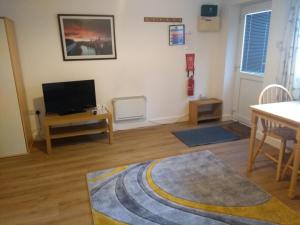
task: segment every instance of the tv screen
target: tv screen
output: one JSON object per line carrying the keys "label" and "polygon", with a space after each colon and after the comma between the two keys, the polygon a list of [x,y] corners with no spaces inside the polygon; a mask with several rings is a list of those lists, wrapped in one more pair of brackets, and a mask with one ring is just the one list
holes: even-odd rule
{"label": "tv screen", "polygon": [[94,80],[83,80],[79,81],[75,81],[52,83],[48,83],[42,84],[46,113],[57,113],[62,115],[67,114],[73,113],[82,112],[87,108],[96,107],[96,103],[95,90]]}

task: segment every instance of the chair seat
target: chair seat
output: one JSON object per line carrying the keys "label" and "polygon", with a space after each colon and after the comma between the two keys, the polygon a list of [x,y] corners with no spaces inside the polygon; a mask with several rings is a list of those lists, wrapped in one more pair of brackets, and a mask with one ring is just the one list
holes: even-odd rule
{"label": "chair seat", "polygon": [[273,137],[287,140],[291,140],[296,141],[296,131],[287,127],[275,127],[277,128],[273,128],[268,131],[268,135]]}

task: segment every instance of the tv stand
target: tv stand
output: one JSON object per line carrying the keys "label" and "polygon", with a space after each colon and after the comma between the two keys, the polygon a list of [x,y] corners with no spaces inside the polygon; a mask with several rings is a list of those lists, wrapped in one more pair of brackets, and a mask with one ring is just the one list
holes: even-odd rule
{"label": "tv stand", "polygon": [[61,116],[73,114],[82,113],[86,111],[84,110],[74,110],[72,111],[67,111],[59,112],[58,114]]}
{"label": "tv stand", "polygon": [[96,134],[100,133],[107,132],[110,145],[112,142],[113,134],[112,121],[112,117],[111,113],[107,110],[101,112],[89,111],[81,113],[72,114],[66,115],[51,114],[47,114],[44,119],[45,135],[46,142],[47,148],[47,153],[50,154],[52,153],[52,147],[51,140],[56,139],[68,137],[79,136],[83,135]]}

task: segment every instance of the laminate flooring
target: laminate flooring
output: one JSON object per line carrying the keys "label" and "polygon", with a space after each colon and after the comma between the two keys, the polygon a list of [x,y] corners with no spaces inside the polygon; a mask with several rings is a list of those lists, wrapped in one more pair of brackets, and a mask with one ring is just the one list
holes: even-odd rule
{"label": "laminate flooring", "polygon": [[[109,145],[105,135],[99,135],[71,138],[55,141],[53,147],[53,154],[47,156],[44,143],[40,143],[35,146],[32,153],[27,155],[0,159],[0,225],[50,225],[54,224],[65,225],[92,225],[92,220],[85,174],[89,172],[124,165],[196,151],[209,150],[214,153],[241,174],[245,175],[249,138],[232,142],[188,148],[173,135],[171,131],[190,128],[189,123],[178,123],[176,124],[163,125],[115,132],[113,144]],[[300,199],[291,200],[286,196],[289,184],[288,180],[280,182],[275,182],[275,165],[261,155],[256,164],[255,169],[250,179],[265,190],[278,198],[300,214]],[[300,181],[297,190],[300,195]]]}

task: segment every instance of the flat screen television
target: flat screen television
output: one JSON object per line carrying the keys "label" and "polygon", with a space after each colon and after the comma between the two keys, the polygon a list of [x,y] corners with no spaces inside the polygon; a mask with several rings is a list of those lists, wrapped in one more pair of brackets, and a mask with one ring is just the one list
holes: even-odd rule
{"label": "flat screen television", "polygon": [[96,107],[96,103],[95,88],[94,80],[81,80],[79,81],[74,81],[51,83],[46,83],[42,84],[43,93],[45,106],[46,110],[46,113],[57,113],[61,115],[68,114],[76,113],[85,111],[86,108]]}

